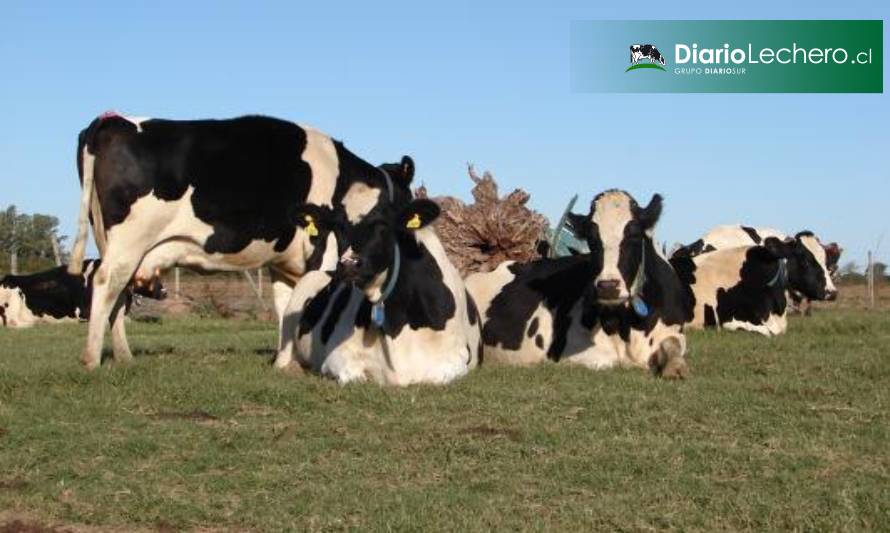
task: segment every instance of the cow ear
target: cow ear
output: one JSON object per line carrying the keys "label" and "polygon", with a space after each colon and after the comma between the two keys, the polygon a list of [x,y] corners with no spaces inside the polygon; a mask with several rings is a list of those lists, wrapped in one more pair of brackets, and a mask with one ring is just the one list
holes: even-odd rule
{"label": "cow ear", "polygon": [[329,226],[331,222],[331,215],[326,208],[310,203],[305,203],[297,206],[292,209],[290,219],[292,223],[304,229],[311,238],[319,235],[320,228],[324,228]]}
{"label": "cow ear", "polygon": [[656,193],[653,196],[648,205],[639,212],[639,221],[644,230],[648,230],[653,229],[660,217],[663,205],[663,199],[661,195]]}
{"label": "cow ear", "polygon": [[407,187],[412,183],[415,172],[415,165],[413,160],[409,155],[405,155],[401,158],[400,167],[401,181],[404,186]]}
{"label": "cow ear", "polygon": [[586,240],[589,232],[589,217],[585,215],[580,215],[575,213],[569,212],[566,217],[566,226],[578,239]]}
{"label": "cow ear", "polygon": [[425,227],[437,219],[441,211],[438,205],[430,199],[416,199],[409,203],[399,216],[399,227],[412,231]]}
{"label": "cow ear", "polygon": [[794,241],[783,241],[775,237],[769,237],[764,240],[761,246],[768,251],[772,255],[777,258],[789,258],[793,253]]}

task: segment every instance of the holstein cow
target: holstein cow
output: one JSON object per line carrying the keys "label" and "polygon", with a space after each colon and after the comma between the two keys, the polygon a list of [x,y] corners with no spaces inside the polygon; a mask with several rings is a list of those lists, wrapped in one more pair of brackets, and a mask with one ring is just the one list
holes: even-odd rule
{"label": "holstein cow", "polygon": [[[369,379],[381,384],[446,383],[465,374],[478,364],[480,348],[479,318],[474,302],[467,292],[459,273],[447,257],[437,235],[427,226],[439,216],[439,207],[430,200],[418,199],[406,205],[380,207],[355,225],[339,223],[329,209],[306,205],[298,218],[310,233],[317,234],[336,250],[347,248],[326,265],[337,269],[334,273],[318,270],[307,274],[293,294],[283,321],[281,360],[290,360],[294,354],[301,365],[343,383]],[[304,289],[309,285],[315,286],[311,292]],[[330,238],[335,232],[337,244]]]}
{"label": "holstein cow", "polygon": [[768,237],[761,245],[745,246],[723,249],[695,256],[685,249],[680,249],[672,255],[670,261],[682,281],[687,287],[693,303],[693,315],[689,325],[697,328],[706,327],[752,331],[768,336],[783,334],[787,328],[786,309],[787,305],[786,292],[790,267],[786,267],[786,260],[796,252],[794,243],[782,241],[774,237]]}
{"label": "holstein cow", "polygon": [[700,239],[682,249],[682,254],[692,256],[716,250],[762,244],[766,238],[772,237],[792,243],[793,252],[787,257],[788,277],[788,288],[794,300],[836,300],[837,290],[833,282],[832,275],[836,269],[841,250],[835,242],[825,246],[811,231],[802,231],[791,237],[771,228],[756,228],[740,225],[725,225],[716,227]]}
{"label": "holstein cow", "polygon": [[314,129],[270,117],[250,116],[226,120],[177,121],[154,119],[136,119],[108,113],[94,120],[80,135],[77,158],[82,185],[80,229],[73,255],[82,258],[90,218],[103,263],[96,273],[88,337],[81,362],[89,369],[98,366],[106,324],[110,319],[115,360],[131,358],[121,313],[123,289],[135,272],[148,272],[180,265],[203,271],[242,270],[268,265],[272,271],[276,310],[281,314],[299,277],[322,261],[311,238],[291,220],[293,209],[306,201],[341,209],[352,223],[374,208],[381,197],[403,202],[410,198],[409,184],[413,176],[413,162],[406,155],[400,163],[375,167],[348,151],[343,144]]}
{"label": "holstein cow", "polygon": [[[8,275],[0,280],[0,320],[3,326],[17,328],[28,327],[41,323],[51,323],[69,320],[83,320],[89,318],[91,296],[93,288],[93,278],[101,261],[95,260],[87,260],[83,262],[80,275],[72,275],[68,273],[67,265],[28,275]],[[164,299],[165,293],[158,278],[147,280],[132,283],[125,292],[125,308],[129,306],[133,293],[156,299]]]}
{"label": "holstein cow", "polygon": [[634,44],[630,46],[630,59],[632,64],[635,64],[644,58],[648,58],[653,63],[657,62],[665,66],[665,59],[655,46],[650,44],[646,44],[642,45],[638,44]]}
{"label": "holstein cow", "polygon": [[685,356],[686,344],[683,327],[689,316],[687,296],[677,276],[653,243],[653,233],[662,209],[662,197],[655,194],[647,207],[641,207],[626,191],[610,190],[598,195],[591,204],[588,216],[570,214],[570,223],[576,234],[587,242],[591,253],[551,259],[542,259],[525,264],[505,262],[489,273],[472,274],[466,281],[468,289],[478,304],[483,325],[482,336],[485,359],[517,364],[531,364],[547,360],[564,361],[598,369],[620,366],[647,367],[657,374],[667,377],[685,377],[688,372]]}

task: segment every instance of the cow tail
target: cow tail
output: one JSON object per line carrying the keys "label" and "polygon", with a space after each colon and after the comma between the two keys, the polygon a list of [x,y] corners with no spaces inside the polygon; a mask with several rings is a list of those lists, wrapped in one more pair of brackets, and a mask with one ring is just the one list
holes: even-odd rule
{"label": "cow tail", "polygon": [[79,134],[77,158],[79,176],[81,183],[81,198],[78,222],[78,233],[72,251],[68,267],[68,273],[79,276],[82,272],[90,222],[92,222],[94,236],[100,256],[104,256],[106,245],[106,238],[100,204],[95,191],[94,168],[96,154],[90,150],[102,120],[98,118]]}

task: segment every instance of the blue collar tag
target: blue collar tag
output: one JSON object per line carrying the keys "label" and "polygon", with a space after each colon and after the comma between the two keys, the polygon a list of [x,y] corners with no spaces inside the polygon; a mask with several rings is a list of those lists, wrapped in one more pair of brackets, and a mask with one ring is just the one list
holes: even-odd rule
{"label": "blue collar tag", "polygon": [[374,325],[378,328],[382,328],[384,324],[385,320],[385,305],[382,301],[373,305],[371,309],[371,320]]}
{"label": "blue collar tag", "polygon": [[634,311],[640,318],[646,318],[649,314],[649,310],[648,305],[644,302],[642,298],[638,296],[634,296],[632,299],[631,304]]}

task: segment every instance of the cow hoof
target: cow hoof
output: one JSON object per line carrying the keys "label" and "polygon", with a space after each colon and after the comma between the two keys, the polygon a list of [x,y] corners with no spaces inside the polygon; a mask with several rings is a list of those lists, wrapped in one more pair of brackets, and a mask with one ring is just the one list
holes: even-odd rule
{"label": "cow hoof", "polygon": [[668,360],[660,375],[662,378],[669,379],[686,379],[689,375],[689,371],[688,366],[684,357],[675,357]]}
{"label": "cow hoof", "polygon": [[94,358],[88,355],[84,355],[81,359],[81,363],[84,368],[88,371],[92,371],[98,368],[101,364],[101,360],[97,358]]}

